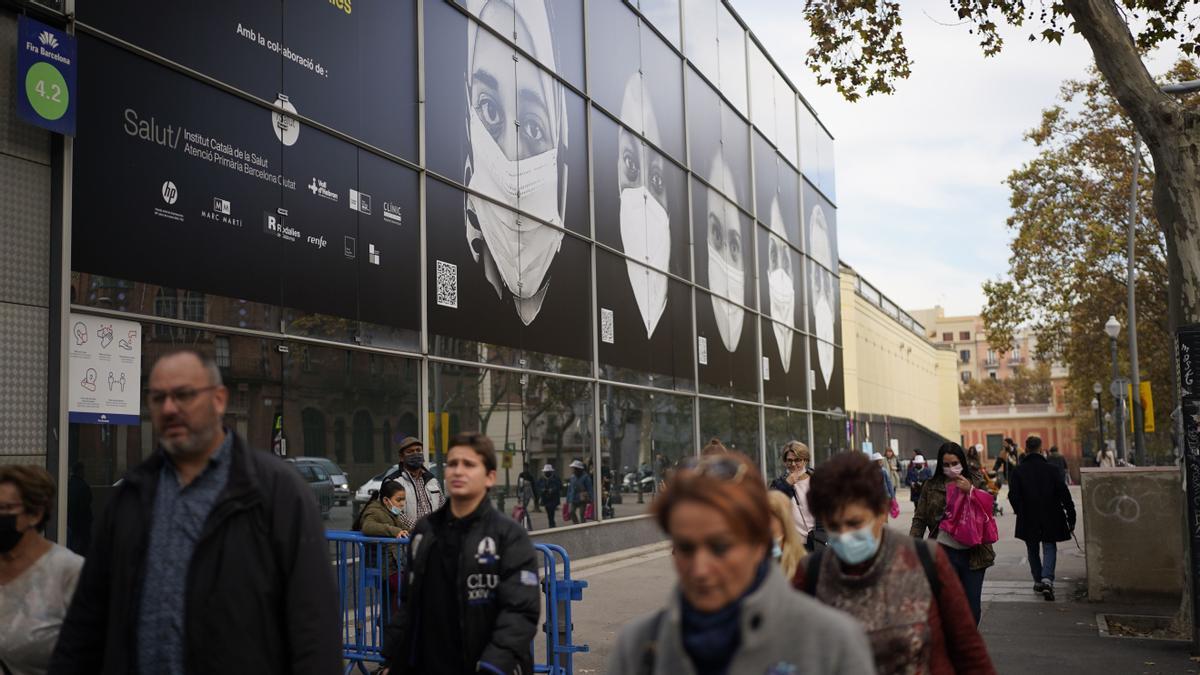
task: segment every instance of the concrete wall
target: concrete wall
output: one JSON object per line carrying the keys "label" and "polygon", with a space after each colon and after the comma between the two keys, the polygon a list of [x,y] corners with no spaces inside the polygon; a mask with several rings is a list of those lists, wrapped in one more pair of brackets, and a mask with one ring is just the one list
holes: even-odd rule
{"label": "concrete wall", "polygon": [[1082,468],[1082,520],[1087,542],[1086,556],[1089,600],[1102,601],[1106,595],[1132,593],[1179,594],[1182,590],[1183,566],[1183,497],[1179,470],[1173,467],[1149,467],[1145,468]]}
{"label": "concrete wall", "polygon": [[594,524],[562,527],[531,533],[531,538],[538,543],[556,544],[566,549],[572,560],[638,547],[662,541],[666,538],[654,520],[648,516],[636,516]]}
{"label": "concrete wall", "polygon": [[0,344],[4,345],[4,358],[0,360],[0,463],[46,465],[48,441],[48,385],[51,308],[50,272],[51,222],[51,135],[16,118],[16,57],[17,21],[14,13],[0,9],[0,91],[8,92],[0,106],[0,189],[4,206],[0,222]]}

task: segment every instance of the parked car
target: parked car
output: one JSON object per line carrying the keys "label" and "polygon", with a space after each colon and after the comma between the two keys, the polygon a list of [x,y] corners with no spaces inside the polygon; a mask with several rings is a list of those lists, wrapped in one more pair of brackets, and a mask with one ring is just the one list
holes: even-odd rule
{"label": "parked car", "polygon": [[333,460],[322,457],[297,457],[293,459],[297,463],[309,463],[318,465],[327,473],[334,486],[334,498],[336,503],[343,506],[349,503],[351,496],[349,486],[349,474],[342,470]]}
{"label": "parked car", "polygon": [[384,477],[399,470],[399,464],[393,464],[391,467],[371,478],[358,488],[354,496],[354,500],[356,507],[360,507],[370,501],[380,488]]}
{"label": "parked car", "polygon": [[321,465],[311,462],[298,461],[294,459],[287,459],[297,470],[308,485],[315,498],[322,518],[328,520],[334,501],[334,485],[328,474]]}

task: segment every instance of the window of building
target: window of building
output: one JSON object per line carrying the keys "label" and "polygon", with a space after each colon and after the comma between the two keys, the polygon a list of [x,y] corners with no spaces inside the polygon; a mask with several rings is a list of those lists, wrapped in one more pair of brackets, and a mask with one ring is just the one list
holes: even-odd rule
{"label": "window of building", "polygon": [[370,413],[364,410],[360,410],[354,414],[353,423],[353,458],[355,463],[362,464],[371,464],[374,460],[374,431],[372,419]]}
{"label": "window of building", "polygon": [[305,456],[325,456],[325,419],[323,414],[315,408],[305,408],[301,413],[303,447],[302,451]]}
{"label": "window of building", "polygon": [[953,332],[944,332],[942,335],[942,340],[945,342],[953,342]]}
{"label": "window of building", "polygon": [[989,378],[993,380],[997,380],[997,372],[995,371],[989,371]]}
{"label": "window of building", "polygon": [[215,338],[214,345],[215,348],[214,359],[218,367],[223,368],[229,368],[231,364],[230,342],[228,337],[219,336]]}
{"label": "window of building", "polygon": [[965,384],[970,382],[971,378],[971,371],[962,371],[960,374],[961,381]]}
{"label": "window of building", "polygon": [[959,331],[959,341],[970,341],[971,337],[969,331]]}
{"label": "window of building", "polygon": [[1011,361],[1015,363],[1020,362],[1021,358],[1021,350],[1019,345],[1013,345],[1012,349],[1010,353],[1010,357]]}
{"label": "window of building", "polygon": [[991,349],[987,349],[986,362],[989,365],[995,365],[997,361],[997,356],[995,350]]}
{"label": "window of building", "polygon": [[963,349],[965,350],[960,350],[960,361],[965,364],[970,362],[970,354],[971,354],[970,350]]}

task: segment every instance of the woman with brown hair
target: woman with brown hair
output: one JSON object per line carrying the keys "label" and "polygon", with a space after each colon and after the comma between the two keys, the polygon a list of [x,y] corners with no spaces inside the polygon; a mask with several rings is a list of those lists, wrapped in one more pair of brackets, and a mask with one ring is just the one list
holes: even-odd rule
{"label": "woman with brown hair", "polygon": [[810,507],[828,528],[830,550],[808,556],[796,574],[792,585],[819,600],[856,618],[867,632],[874,654],[875,666],[880,674],[918,673],[941,674],[964,673],[981,674],[994,673],[985,644],[976,627],[962,587],[945,553],[937,546],[886,528],[889,502],[878,467],[862,453],[840,453],[817,469],[809,496]]}
{"label": "woman with brown hair", "polygon": [[959,490],[961,495],[968,496],[975,490],[987,490],[987,482],[982,473],[972,468],[968,457],[960,445],[948,441],[939,447],[937,466],[933,476],[924,486],[915,510],[909,534],[915,538],[929,537],[936,540],[950,560],[966,593],[977,625],[981,617],[981,597],[986,569],[994,564],[995,556],[992,544],[984,543],[968,546],[958,542],[940,527],[946,514],[948,490]]}
{"label": "woman with brown hair", "polygon": [[664,609],[625,626],[609,662],[608,672],[645,675],[786,672],[862,674],[875,672],[863,632],[850,618],[789,589],[785,577],[771,561],[771,515],[764,480],[748,459],[737,453],[707,457],[679,468],[673,480],[652,506],[652,513],[673,544],[673,560],[679,583]]}
{"label": "woman with brown hair", "polygon": [[84,560],[66,548],[47,540],[42,534],[53,513],[56,489],[52,476],[40,466],[0,466],[0,673],[46,674],[62,622],[71,601]]}

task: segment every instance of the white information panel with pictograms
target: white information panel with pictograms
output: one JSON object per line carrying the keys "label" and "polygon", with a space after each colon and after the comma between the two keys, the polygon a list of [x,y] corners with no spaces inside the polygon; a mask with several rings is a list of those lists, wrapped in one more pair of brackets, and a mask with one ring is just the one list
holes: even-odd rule
{"label": "white information panel with pictograms", "polygon": [[140,422],[140,380],[142,328],[139,323],[89,315],[71,313],[70,318],[70,336],[68,378],[69,406],[69,422],[74,423],[135,425]]}

